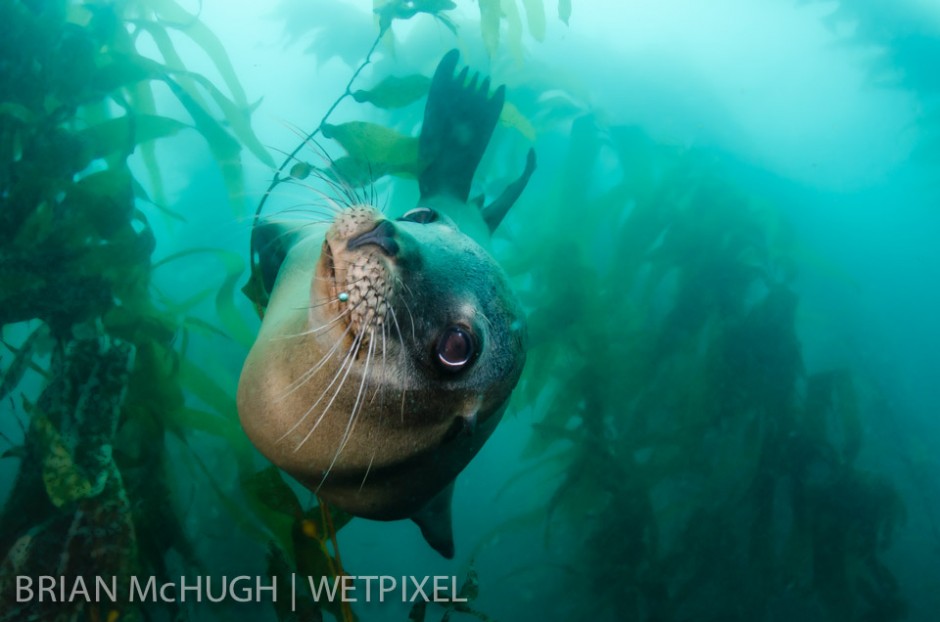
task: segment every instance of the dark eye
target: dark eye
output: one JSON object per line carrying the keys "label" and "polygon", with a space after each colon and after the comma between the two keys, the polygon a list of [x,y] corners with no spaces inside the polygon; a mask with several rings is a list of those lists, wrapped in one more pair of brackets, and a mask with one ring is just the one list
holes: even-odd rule
{"label": "dark eye", "polygon": [[437,220],[438,216],[437,212],[429,208],[423,207],[419,207],[408,211],[397,220],[403,221],[409,221],[421,224],[425,224],[433,222]]}
{"label": "dark eye", "polygon": [[458,326],[451,326],[442,333],[436,345],[435,350],[438,362],[442,368],[448,371],[455,372],[462,370],[471,362],[475,353],[474,339],[466,329]]}

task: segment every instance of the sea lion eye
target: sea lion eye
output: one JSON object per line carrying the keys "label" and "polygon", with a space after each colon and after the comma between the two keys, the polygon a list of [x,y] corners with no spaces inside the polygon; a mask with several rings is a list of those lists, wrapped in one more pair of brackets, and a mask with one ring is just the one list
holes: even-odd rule
{"label": "sea lion eye", "polygon": [[459,326],[450,326],[442,333],[437,342],[435,349],[437,360],[443,369],[453,372],[460,371],[470,363],[475,353],[474,339],[468,331]]}
{"label": "sea lion eye", "polygon": [[423,207],[419,207],[408,211],[397,220],[408,221],[423,224],[427,224],[436,221],[438,217],[438,213],[429,208]]}

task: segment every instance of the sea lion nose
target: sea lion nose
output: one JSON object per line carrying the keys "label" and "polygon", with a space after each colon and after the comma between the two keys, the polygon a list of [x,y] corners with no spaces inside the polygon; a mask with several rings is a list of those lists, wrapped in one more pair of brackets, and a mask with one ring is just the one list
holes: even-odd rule
{"label": "sea lion nose", "polygon": [[399,252],[399,246],[394,238],[396,230],[393,222],[387,220],[383,220],[370,231],[358,235],[348,240],[347,245],[347,250],[352,250],[368,244],[372,244],[377,246],[381,249],[383,253],[390,257],[394,257]]}

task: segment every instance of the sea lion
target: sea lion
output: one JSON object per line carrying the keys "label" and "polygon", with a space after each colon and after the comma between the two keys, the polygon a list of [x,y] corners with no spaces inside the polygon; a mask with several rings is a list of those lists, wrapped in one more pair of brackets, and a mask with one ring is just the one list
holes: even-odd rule
{"label": "sea lion", "polygon": [[442,59],[431,82],[419,144],[420,161],[428,163],[419,179],[421,195],[418,206],[393,221],[367,202],[348,204],[336,215],[325,236],[305,226],[289,232],[272,224],[255,229],[260,278],[270,293],[260,332],[243,367],[237,397],[240,419],[249,438],[268,459],[329,502],[353,515],[378,520],[414,519],[430,546],[449,559],[454,553],[450,506],[454,479],[483,445],[501,418],[525,362],[525,317],[503,271],[486,250],[489,235],[522,191],[536,165],[531,149],[523,175],[492,204],[468,203],[471,181],[503,107],[504,86],[489,95],[489,80],[467,82],[467,68],[454,77],[458,56],[456,49]]}

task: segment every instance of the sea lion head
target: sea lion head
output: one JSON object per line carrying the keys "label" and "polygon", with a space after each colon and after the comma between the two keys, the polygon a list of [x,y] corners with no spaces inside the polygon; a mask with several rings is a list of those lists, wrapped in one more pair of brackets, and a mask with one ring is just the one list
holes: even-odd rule
{"label": "sea lion head", "polygon": [[461,232],[449,218],[428,208],[419,207],[392,221],[367,204],[343,208],[323,237],[308,236],[290,250],[275,284],[259,337],[245,363],[238,394],[240,418],[251,440],[273,462],[326,499],[356,515],[385,520],[412,517],[450,484],[494,430],[526,359],[524,317],[501,268],[482,247]]}
{"label": "sea lion head", "polygon": [[[343,319],[332,333],[344,332],[347,340],[366,351],[373,340],[385,338],[384,355],[396,359],[396,373],[407,379],[407,390],[435,395],[424,403],[428,411],[411,413],[416,420],[433,421],[450,416],[448,411],[459,411],[468,426],[474,426],[476,417],[507,399],[521,371],[524,360],[522,314],[502,270],[484,249],[458,230],[450,218],[421,206],[392,221],[385,218],[371,206],[356,206],[341,212],[326,235],[313,286],[317,300],[328,300],[327,313]],[[444,395],[449,408],[440,409]]]}

